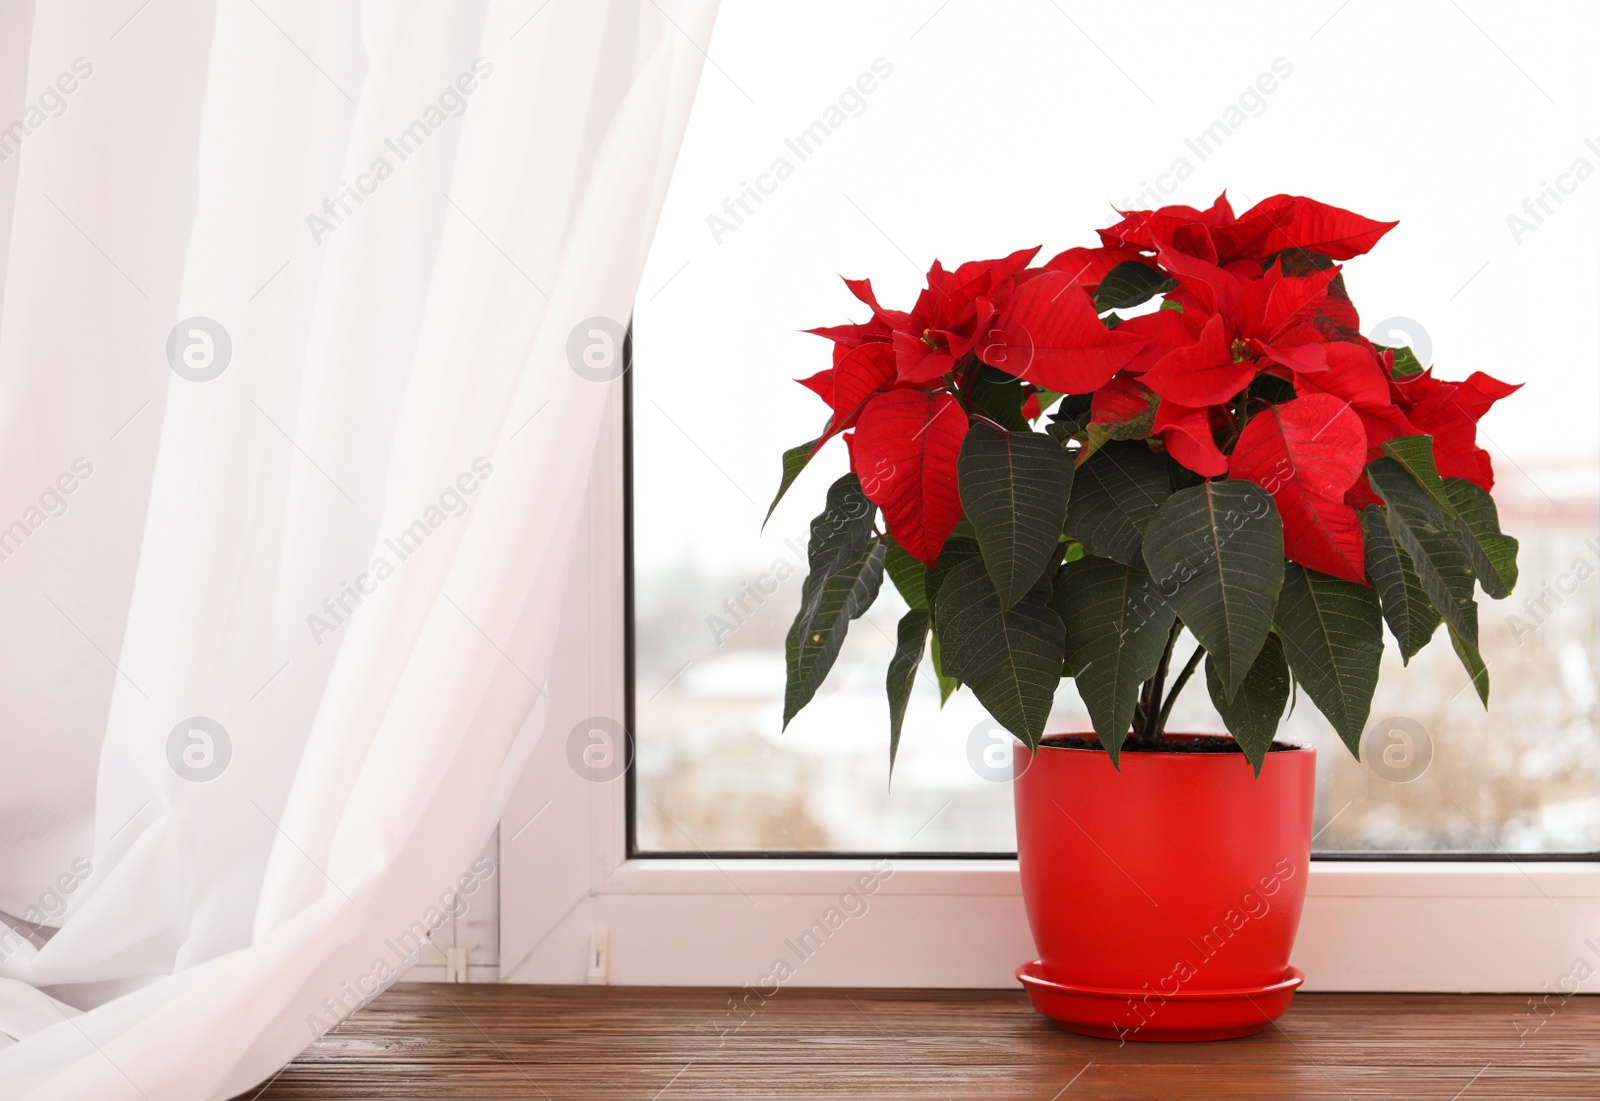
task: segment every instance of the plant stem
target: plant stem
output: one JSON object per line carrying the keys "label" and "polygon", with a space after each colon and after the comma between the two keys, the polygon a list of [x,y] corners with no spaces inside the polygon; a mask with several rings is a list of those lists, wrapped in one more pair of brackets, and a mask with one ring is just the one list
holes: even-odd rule
{"label": "plant stem", "polygon": [[[978,361],[975,355],[970,353],[952,369],[951,374],[963,411],[971,413],[972,405],[972,378],[978,366]],[[959,374],[959,381],[955,380]]]}
{"label": "plant stem", "polygon": [[1162,735],[1158,715],[1165,680],[1174,648],[1182,627],[1181,621],[1175,619],[1160,661],[1153,677],[1142,688],[1139,720],[1135,726],[1136,738],[1141,741],[1159,742]]}
{"label": "plant stem", "polygon": [[1251,414],[1248,405],[1248,400],[1239,403],[1236,413],[1236,429],[1234,441],[1236,444],[1239,437],[1241,437],[1251,418]]}
{"label": "plant stem", "polygon": [[1155,722],[1156,739],[1161,739],[1174,702],[1193,674],[1205,652],[1204,647],[1198,645],[1173,683],[1172,687],[1160,709]]}

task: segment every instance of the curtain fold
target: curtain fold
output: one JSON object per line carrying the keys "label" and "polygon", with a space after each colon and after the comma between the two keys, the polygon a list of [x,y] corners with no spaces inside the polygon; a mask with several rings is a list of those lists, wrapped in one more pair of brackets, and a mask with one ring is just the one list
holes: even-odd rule
{"label": "curtain fold", "polygon": [[23,109],[82,57],[93,69],[0,166],[0,183],[14,188],[0,328],[0,610],[20,626],[0,646],[8,773],[0,782],[0,908],[20,931],[0,938],[0,1092],[37,1098],[227,1098],[259,1082],[395,976],[394,939],[422,919],[482,847],[542,721],[561,589],[600,423],[619,392],[572,369],[568,337],[594,317],[626,322],[709,41],[715,0],[476,0],[448,6],[417,0],[308,5],[197,0],[112,13],[41,2],[33,7]]}

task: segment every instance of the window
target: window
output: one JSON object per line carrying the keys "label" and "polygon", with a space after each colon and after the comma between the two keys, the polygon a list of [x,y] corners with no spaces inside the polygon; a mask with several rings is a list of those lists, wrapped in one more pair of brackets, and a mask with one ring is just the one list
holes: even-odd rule
{"label": "window", "polygon": [[[909,306],[933,257],[952,263],[1043,243],[1043,257],[1082,243],[1119,208],[1209,200],[1228,187],[1238,209],[1276,190],[1301,191],[1401,225],[1374,252],[1345,266],[1368,333],[1414,343],[1450,379],[1482,370],[1529,385],[1485,420],[1483,442],[1495,458],[1504,527],[1523,541],[1517,594],[1481,612],[1494,706],[1485,714],[1443,633],[1404,671],[1392,646],[1374,706],[1367,765],[1354,761],[1307,699],[1298,701],[1284,734],[1320,747],[1319,851],[1568,853],[1600,850],[1600,730],[1596,698],[1600,472],[1594,426],[1596,341],[1595,204],[1565,199],[1589,183],[1577,160],[1600,161],[1544,93],[1583,102],[1576,84],[1546,87],[1543,74],[1568,74],[1549,38],[1524,43],[1537,87],[1458,13],[1396,16],[1342,12],[1326,24],[1289,11],[1208,30],[1186,17],[1154,18],[1135,49],[1109,10],[1096,25],[1043,4],[865,12],[728,6],[716,34],[721,67],[708,68],[636,313],[635,456],[637,846],[640,851],[1006,852],[1013,848],[1006,738],[966,691],[940,709],[929,668],[920,672],[891,785],[883,679],[901,606],[890,587],[856,624],[826,687],[782,730],[783,644],[804,575],[807,525],[846,460],[834,441],[760,528],[777,480],[779,450],[817,436],[823,405],[792,381],[828,366],[828,344],[797,330],[863,316],[835,275],[870,276],[883,301]],[[1176,711],[1181,729],[1221,730],[1202,685],[1192,684]],[[1060,692],[1052,729],[1087,729],[1086,714],[1069,685]],[[1356,48],[1394,83],[1352,82],[1340,56]],[[1196,55],[1193,36],[1222,36]]]}
{"label": "window", "polygon": [[[1522,578],[1511,601],[1482,603],[1494,707],[1485,715],[1442,636],[1402,671],[1396,654],[1379,685],[1368,763],[1355,763],[1302,696],[1285,733],[1319,745],[1318,854],[1295,960],[1317,989],[1530,990],[1565,973],[1600,916],[1600,741],[1596,705],[1600,468],[1596,445],[1600,214],[1599,153],[1577,110],[1597,93],[1579,27],[1556,33],[1475,3],[1437,9],[1239,5],[1225,23],[1171,2],[1124,10],[1037,3],[816,4],[787,8],[726,0],[636,309],[630,426],[621,393],[594,475],[591,522],[574,579],[547,732],[503,820],[502,974],[511,982],[753,983],[793,930],[807,925],[876,854],[895,869],[871,911],[796,980],[813,985],[1003,986],[1031,947],[1017,889],[1009,787],[986,776],[993,725],[967,692],[940,708],[923,669],[890,785],[883,680],[897,608],[889,588],[852,633],[826,687],[784,733],[782,640],[799,599],[807,525],[845,459],[837,441],[806,471],[761,531],[783,448],[815,437],[823,406],[793,381],[827,365],[827,344],[797,330],[861,317],[836,275],[869,276],[885,303],[910,301],[931,259],[978,259],[1041,243],[1047,255],[1090,239],[1116,208],[1208,201],[1225,188],[1240,208],[1277,191],[1305,193],[1402,225],[1346,273],[1370,333],[1387,319],[1454,379],[1479,369],[1529,385],[1484,422],[1506,529],[1522,540]],[[622,724],[632,691],[632,769],[578,775],[566,735],[602,716]],[[624,470],[630,449],[633,614],[624,617]],[[1178,716],[1191,729],[1221,729],[1202,692],[1191,689]],[[1058,694],[1054,729],[1087,725],[1070,685]]]}

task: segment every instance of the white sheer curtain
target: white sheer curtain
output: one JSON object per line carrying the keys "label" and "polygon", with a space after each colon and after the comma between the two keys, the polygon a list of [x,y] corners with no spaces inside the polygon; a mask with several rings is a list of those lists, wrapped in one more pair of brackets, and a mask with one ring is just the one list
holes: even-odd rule
{"label": "white sheer curtain", "polygon": [[541,725],[560,589],[598,426],[617,385],[574,370],[568,344],[626,320],[709,41],[715,0],[367,0],[166,0],[96,4],[39,0],[0,8],[0,622],[0,906],[15,931],[0,937],[0,1094],[46,1098],[227,1098],[268,1077],[348,1005],[386,980],[391,941],[451,888],[492,831],[505,794]]}

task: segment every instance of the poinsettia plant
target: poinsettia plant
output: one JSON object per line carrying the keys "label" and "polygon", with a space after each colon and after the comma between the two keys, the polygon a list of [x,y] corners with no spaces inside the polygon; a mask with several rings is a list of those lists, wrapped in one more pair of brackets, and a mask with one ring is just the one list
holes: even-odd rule
{"label": "poinsettia plant", "polygon": [[[1061,678],[1073,678],[1101,743],[1115,761],[1128,739],[1143,749],[1160,742],[1175,699],[1199,667],[1222,721],[1259,772],[1294,686],[1301,686],[1355,754],[1375,691],[1386,621],[1407,663],[1442,624],[1485,705],[1489,678],[1479,651],[1475,588],[1503,599],[1515,584],[1517,542],[1499,529],[1490,458],[1476,441],[1478,419],[1516,387],[1476,372],[1461,383],[1440,380],[1406,347],[1383,347],[1362,336],[1340,263],[1367,252],[1392,226],[1302,197],[1277,195],[1236,216],[1223,195],[1206,211],[1183,206],[1125,213],[1092,247],[1072,248],[1035,267],[1036,248],[947,270],[936,262],[910,312],[882,307],[867,280],[845,282],[872,314],[865,322],[811,330],[833,341],[833,366],[803,381],[832,411],[819,437],[785,453],[777,502],[824,443],[843,434],[852,471],[833,484],[811,530],[801,607],[788,636],[785,724],[810,700],[835,660],[850,623],[874,602],[886,571],[908,606],[887,676],[892,764],[914,676],[928,647],[943,699],[963,683],[1016,738],[1037,748]],[[1169,681],[1174,648],[1184,627],[1199,644]]]}

